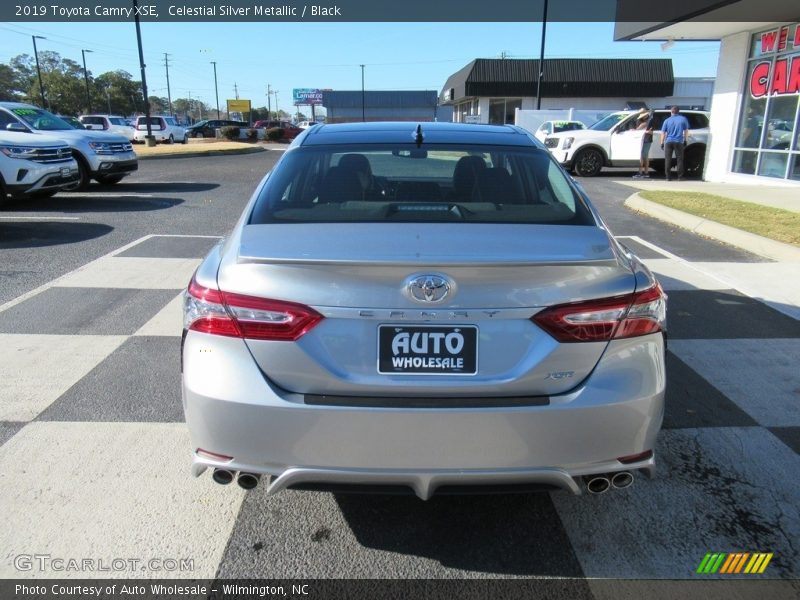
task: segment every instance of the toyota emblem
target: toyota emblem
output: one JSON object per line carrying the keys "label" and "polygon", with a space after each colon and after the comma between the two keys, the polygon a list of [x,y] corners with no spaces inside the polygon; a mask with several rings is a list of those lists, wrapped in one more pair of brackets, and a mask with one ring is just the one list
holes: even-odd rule
{"label": "toyota emblem", "polygon": [[447,298],[451,291],[452,287],[450,283],[446,278],[439,275],[428,274],[413,277],[407,284],[407,289],[411,298],[419,302],[428,303],[438,303],[443,301]]}

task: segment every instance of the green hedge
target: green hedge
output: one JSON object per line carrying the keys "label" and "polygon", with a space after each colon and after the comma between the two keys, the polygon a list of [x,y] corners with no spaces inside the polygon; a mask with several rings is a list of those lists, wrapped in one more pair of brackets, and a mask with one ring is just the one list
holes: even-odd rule
{"label": "green hedge", "polygon": [[221,128],[220,129],[220,135],[225,138],[229,140],[240,140],[240,127],[234,126],[226,126]]}

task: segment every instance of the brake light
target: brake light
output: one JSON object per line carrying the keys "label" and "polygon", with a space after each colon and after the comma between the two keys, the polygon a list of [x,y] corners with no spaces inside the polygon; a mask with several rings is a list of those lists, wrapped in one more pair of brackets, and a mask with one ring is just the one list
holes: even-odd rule
{"label": "brake light", "polygon": [[185,329],[216,335],[264,340],[285,341],[296,341],[320,322],[324,317],[309,307],[300,304],[224,292],[202,286],[193,278],[184,296],[184,325]]}
{"label": "brake light", "polygon": [[666,298],[659,284],[636,293],[608,298],[561,305],[548,308],[533,316],[532,320],[560,342],[587,342],[636,337],[662,331],[666,321]]}

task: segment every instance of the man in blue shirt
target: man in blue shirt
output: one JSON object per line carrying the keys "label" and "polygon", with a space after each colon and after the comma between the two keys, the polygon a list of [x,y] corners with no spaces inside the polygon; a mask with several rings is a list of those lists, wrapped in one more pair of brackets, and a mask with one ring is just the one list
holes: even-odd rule
{"label": "man in blue shirt", "polygon": [[687,143],[689,126],[688,120],[684,116],[679,114],[679,109],[676,105],[671,108],[671,116],[664,121],[661,130],[661,147],[665,152],[665,172],[667,181],[671,180],[672,155],[674,151],[677,163],[677,177],[679,181],[683,178],[684,170],[684,150]]}

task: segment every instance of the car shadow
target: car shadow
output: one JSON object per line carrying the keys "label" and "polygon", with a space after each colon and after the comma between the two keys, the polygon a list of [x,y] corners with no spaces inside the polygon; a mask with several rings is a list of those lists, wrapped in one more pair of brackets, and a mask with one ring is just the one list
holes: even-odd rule
{"label": "car shadow", "polygon": [[58,194],[52,198],[14,202],[4,207],[3,216],[13,216],[15,210],[23,211],[27,213],[46,212],[56,212],[69,214],[78,213],[133,212],[161,210],[170,208],[185,202],[180,198],[158,197],[147,197],[128,195],[121,189],[115,189],[116,194],[102,197],[94,196],[91,189],[85,196],[80,193],[67,196]]}
{"label": "car shadow", "polygon": [[128,193],[175,193],[198,192],[209,191],[218,188],[220,184],[214,183],[180,182],[124,182],[112,185],[92,184],[87,191],[117,192],[121,194]]}
{"label": "car shadow", "polygon": [[58,245],[78,243],[105,236],[115,228],[104,224],[76,222],[52,221],[37,221],[18,222],[0,221],[0,249],[14,249],[44,247]]}
{"label": "car shadow", "polygon": [[581,577],[583,573],[548,492],[527,494],[438,496],[424,502],[413,496],[349,495],[336,493],[335,498],[345,519],[359,543],[365,547],[433,559],[446,567],[474,572],[524,576]]}

